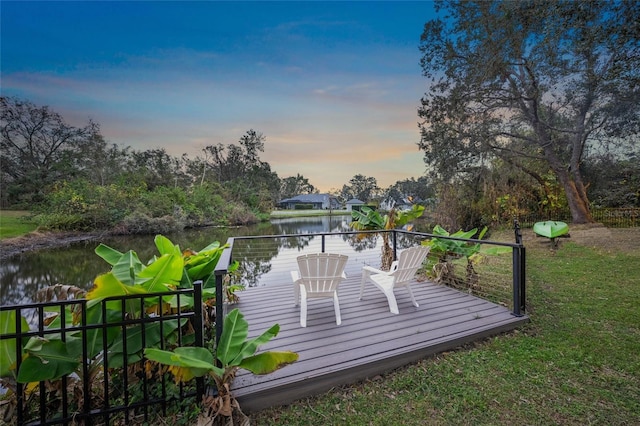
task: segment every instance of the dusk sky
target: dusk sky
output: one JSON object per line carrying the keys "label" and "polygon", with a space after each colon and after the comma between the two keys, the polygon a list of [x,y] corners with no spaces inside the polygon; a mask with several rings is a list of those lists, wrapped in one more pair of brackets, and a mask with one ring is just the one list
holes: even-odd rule
{"label": "dusk sky", "polygon": [[138,149],[164,148],[172,155],[188,154],[193,159],[207,145],[236,143],[249,128],[266,135],[265,151],[260,155],[281,178],[301,174],[322,191],[342,188],[356,173],[374,177],[383,188],[403,179],[420,177],[426,169],[418,148],[419,136],[417,110],[429,83],[421,76],[419,42],[425,21],[434,18],[433,2],[113,2],[15,2],[3,0],[0,4],[1,24],[1,93],[51,107],[73,125],[84,126],[90,118],[101,124],[101,133],[108,142]]}

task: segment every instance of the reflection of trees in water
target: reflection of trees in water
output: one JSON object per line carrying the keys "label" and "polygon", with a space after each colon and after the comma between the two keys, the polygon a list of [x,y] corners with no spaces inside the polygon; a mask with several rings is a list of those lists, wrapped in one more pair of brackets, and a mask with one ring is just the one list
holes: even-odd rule
{"label": "reflection of trees in water", "polygon": [[350,216],[336,215],[324,216],[302,217],[290,218],[272,219],[273,230],[272,235],[298,234],[302,232],[306,233],[315,233],[340,232],[349,230]]}
{"label": "reflection of trees in water", "polygon": [[[109,270],[109,266],[101,259],[97,264],[86,256],[78,255],[89,249],[83,246],[72,249],[55,250],[24,254],[14,258],[9,262],[4,262],[0,267],[0,304],[4,305],[22,303],[30,303],[35,301],[36,292],[44,288],[57,284],[73,285],[87,290],[91,288],[96,276]],[[91,253],[94,247],[90,247]]]}
{"label": "reflection of trees in water", "polygon": [[280,253],[281,249],[296,249],[300,251],[309,246],[310,242],[315,238],[321,238],[317,236],[300,234],[299,236],[263,238],[250,238],[246,239],[238,238],[234,239],[232,256],[232,260],[239,262],[239,270],[242,284],[248,287],[253,287],[258,285],[260,277],[272,270],[272,261]]}
{"label": "reflection of trees in water", "polygon": [[[0,304],[5,305],[32,302],[39,290],[55,284],[66,284],[86,289],[90,289],[96,276],[109,271],[110,267],[105,261],[95,254],[95,248],[102,242],[121,252],[132,250],[137,253],[142,262],[146,263],[151,257],[157,254],[153,235],[108,237],[100,240],[75,243],[66,247],[21,254],[6,260],[0,266]],[[241,262],[247,286],[256,286],[261,276],[273,270],[272,263],[282,261],[274,257],[286,250],[302,251],[316,245],[320,248],[319,241],[322,237],[310,233],[347,232],[351,231],[349,224],[351,217],[334,215],[308,218],[274,219],[273,221],[240,228],[203,228],[190,230],[175,234],[166,234],[168,238],[183,249],[189,248],[199,250],[215,241],[224,244],[229,237],[236,237],[262,235],[297,235],[293,237],[278,237],[269,239],[235,240],[233,258]],[[369,238],[365,241],[355,242],[356,250],[363,251],[376,246],[375,239]],[[350,241],[353,235],[343,235],[335,237],[335,241]],[[249,248],[242,249],[242,245],[250,244]]]}
{"label": "reflection of trees in water", "polygon": [[[357,252],[362,252],[362,251],[375,249],[378,243],[380,232],[375,232],[373,233],[367,233],[345,234],[341,235],[342,240],[346,242]],[[400,232],[396,232],[396,246],[398,250],[401,250],[416,245],[425,238],[424,236],[411,234],[407,234]],[[393,236],[390,234],[390,241],[393,241]]]}
{"label": "reflection of trees in water", "polygon": [[374,249],[377,245],[378,236],[377,233],[359,233],[357,234],[343,234],[342,237],[343,240],[349,243],[350,246],[357,252]]}

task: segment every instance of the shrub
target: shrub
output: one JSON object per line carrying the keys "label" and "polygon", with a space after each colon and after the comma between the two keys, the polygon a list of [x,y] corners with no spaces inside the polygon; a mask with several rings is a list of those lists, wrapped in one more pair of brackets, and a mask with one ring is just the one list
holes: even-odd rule
{"label": "shrub", "polygon": [[167,215],[160,217],[151,217],[140,211],[135,211],[124,219],[116,228],[115,232],[125,234],[150,234],[157,233],[166,234],[177,231],[183,230],[185,226],[184,222],[178,221],[174,215]]}

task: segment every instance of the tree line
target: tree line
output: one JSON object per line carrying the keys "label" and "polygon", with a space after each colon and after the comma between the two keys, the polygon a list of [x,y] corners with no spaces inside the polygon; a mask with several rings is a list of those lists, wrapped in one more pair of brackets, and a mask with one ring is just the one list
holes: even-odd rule
{"label": "tree line", "polygon": [[[162,148],[139,150],[106,142],[101,133],[99,124],[91,120],[82,127],[70,126],[61,115],[47,106],[41,106],[13,97],[1,97],[0,156],[2,186],[1,199],[3,208],[24,209],[32,211],[37,222],[45,228],[82,230],[109,229],[127,233],[164,232],[196,226],[248,224],[267,219],[279,200],[302,194],[318,193],[318,189],[302,175],[280,178],[260,156],[264,152],[266,136],[250,128],[235,144],[206,146],[196,157],[170,155]],[[374,178],[357,175],[340,190],[333,190],[333,195],[342,199],[358,198],[373,202],[384,194]],[[398,190],[424,193],[425,182],[420,179],[400,182],[390,188],[400,199],[403,195]]]}
{"label": "tree line", "polygon": [[[420,139],[417,145],[424,156],[426,175],[404,180],[382,189],[374,177],[357,174],[348,182],[330,192],[344,202],[352,198],[383,206],[416,203],[431,206],[433,220],[451,231],[493,224],[533,213],[549,217],[568,210],[574,223],[593,222],[592,207],[640,207],[640,17],[640,3],[632,0],[583,2],[542,0],[533,2],[475,1],[436,1],[436,10],[446,17],[426,22],[420,44],[422,73],[430,83],[418,109]],[[206,146],[196,158],[171,156],[163,148],[140,151],[105,142],[98,124],[91,121],[79,128],[68,125],[60,115],[45,106],[37,106],[25,100],[2,97],[1,133],[1,206],[33,210],[42,226],[76,229],[119,226],[123,232],[212,224],[243,224],[265,219],[280,199],[319,191],[303,174],[281,178],[260,158],[267,137],[251,128],[235,144]]]}

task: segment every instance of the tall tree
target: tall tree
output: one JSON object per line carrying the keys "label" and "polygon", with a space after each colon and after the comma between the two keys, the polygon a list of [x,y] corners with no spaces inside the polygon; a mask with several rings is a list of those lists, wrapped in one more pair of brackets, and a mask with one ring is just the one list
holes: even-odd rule
{"label": "tall tree", "polygon": [[[539,158],[553,172],[564,189],[574,223],[592,222],[586,188],[580,166],[587,149],[601,143],[613,143],[638,133],[640,126],[640,41],[640,2],[632,0],[579,2],[563,0],[497,1],[438,1],[436,7],[445,17],[426,22],[421,41],[423,75],[432,80],[430,92],[424,96],[419,111],[421,134],[420,148],[425,152],[425,162],[445,177],[478,163],[489,156],[497,156],[515,165],[522,165],[522,159]],[[522,168],[540,181],[535,170]]]}
{"label": "tall tree", "polygon": [[426,201],[435,197],[435,190],[432,182],[426,176],[422,176],[417,179],[413,178],[398,181],[385,190],[385,198],[393,199],[396,204],[409,203],[419,203],[424,204]]}
{"label": "tall tree", "polygon": [[51,110],[47,106],[39,107],[30,102],[11,97],[0,97],[0,164],[3,192],[8,191],[10,196],[9,202],[36,202],[41,200],[48,185],[59,179],[71,177],[79,170],[73,166],[79,163],[78,154],[82,152],[81,146],[99,137],[99,126],[91,121],[81,129],[67,124],[59,114]]}
{"label": "tall tree", "polygon": [[362,201],[367,202],[376,196],[377,196],[380,189],[377,184],[377,180],[373,177],[367,177],[361,174],[357,174],[349,181],[349,185],[344,185],[342,189],[342,197],[346,200],[356,198]]}
{"label": "tall tree", "polygon": [[265,167],[265,163],[260,160],[259,153],[264,151],[264,143],[266,139],[263,134],[251,129],[244,134],[240,139],[238,144],[229,144],[226,146],[221,144],[206,146],[203,150],[205,155],[204,159],[211,170],[214,177],[221,183],[233,180],[237,178],[251,178],[247,175],[256,168],[260,169]]}
{"label": "tall tree", "polygon": [[308,179],[298,173],[296,176],[292,176],[282,179],[281,184],[281,189],[280,198],[290,198],[300,194],[311,194],[316,192],[316,188],[311,184],[310,184]]}

